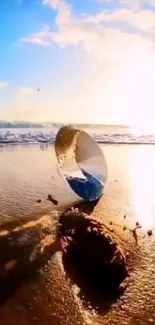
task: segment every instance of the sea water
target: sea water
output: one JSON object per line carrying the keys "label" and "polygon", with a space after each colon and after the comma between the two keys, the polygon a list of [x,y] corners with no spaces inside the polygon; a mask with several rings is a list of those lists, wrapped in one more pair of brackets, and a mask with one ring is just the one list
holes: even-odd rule
{"label": "sea water", "polygon": [[[29,129],[24,128],[18,129],[19,128],[4,129],[0,129],[0,144],[12,144],[16,145],[23,144],[33,144],[42,143],[53,144],[57,133],[59,128],[55,127],[48,128],[44,127],[45,128],[27,128]],[[84,129],[87,132],[92,135],[95,140],[99,143],[103,143],[134,144],[155,144],[155,135],[149,134],[143,134],[135,135],[130,132],[129,128],[117,127],[112,127],[107,127],[99,128],[95,127],[95,128],[92,127]]]}

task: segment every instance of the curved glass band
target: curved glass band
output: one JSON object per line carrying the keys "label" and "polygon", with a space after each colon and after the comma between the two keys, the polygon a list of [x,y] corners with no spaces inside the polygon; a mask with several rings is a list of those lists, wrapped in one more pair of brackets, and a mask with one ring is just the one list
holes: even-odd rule
{"label": "curved glass band", "polygon": [[99,146],[93,138],[89,134],[82,130],[76,129],[68,126],[64,126],[58,131],[55,142],[55,150],[60,169],[62,174],[67,182],[71,188],[78,196],[87,201],[93,201],[98,199],[102,196],[107,179],[108,173],[106,161],[103,152]]}

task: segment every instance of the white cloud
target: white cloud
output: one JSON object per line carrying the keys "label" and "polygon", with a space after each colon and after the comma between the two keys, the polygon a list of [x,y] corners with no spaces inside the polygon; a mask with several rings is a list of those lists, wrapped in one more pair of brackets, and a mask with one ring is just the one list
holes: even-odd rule
{"label": "white cloud", "polygon": [[[87,51],[103,58],[110,59],[124,56],[125,54],[139,52],[145,50],[150,50],[153,45],[152,38],[144,36],[143,32],[151,33],[151,37],[155,30],[155,13],[150,10],[143,10],[135,12],[130,9],[121,9],[113,11],[103,11],[96,15],[86,16],[78,16],[74,15],[71,6],[63,0],[44,0],[42,5],[47,5],[58,12],[55,21],[57,28],[57,32],[52,32],[49,26],[45,26],[42,31],[20,41],[25,42],[32,43],[43,46],[48,46],[55,43],[61,46],[78,45]],[[124,27],[120,24],[125,24],[125,29]]]}
{"label": "white cloud", "polygon": [[0,90],[4,89],[9,85],[5,82],[0,81]]}
{"label": "white cloud", "polygon": [[[109,2],[124,6],[125,7],[131,8],[135,10],[141,9],[140,8],[144,5],[146,5],[151,7],[155,7],[155,0],[90,0],[93,1],[100,3],[107,3]],[[48,3],[48,0],[47,1]]]}
{"label": "white cloud", "polygon": [[49,6],[54,9],[56,10],[58,9],[62,9],[64,10],[69,9],[70,11],[71,7],[65,0],[43,0],[42,4],[45,5]]}
{"label": "white cloud", "polygon": [[141,6],[146,5],[153,7],[155,7],[155,0],[93,0],[99,2],[99,3],[112,2],[118,3],[124,5],[124,6],[136,9],[139,9]]}
{"label": "white cloud", "polygon": [[[94,0],[97,1],[99,3],[109,3],[113,1],[114,0]],[[118,0],[116,0],[116,1],[117,1]]]}
{"label": "white cloud", "polygon": [[25,38],[22,38],[21,41],[23,43],[29,43],[36,44],[42,46],[49,46],[51,43],[50,39],[48,39],[50,34],[50,27],[46,26],[44,26],[43,30],[40,32],[34,34],[29,37]]}
{"label": "white cloud", "polygon": [[131,10],[132,9],[126,9],[122,9],[116,10],[112,12],[103,12],[95,16],[94,19],[99,23],[103,22],[124,23],[128,24],[129,31],[130,33],[130,30],[131,26],[136,28],[142,31],[151,32],[155,32],[155,12],[154,12],[150,10],[141,10],[136,12]]}
{"label": "white cloud", "polygon": [[16,93],[18,94],[25,95],[31,95],[35,93],[35,92],[32,88],[20,87],[16,89]]}
{"label": "white cloud", "polygon": [[120,1],[122,4],[135,9],[139,9],[142,5],[148,5],[154,7],[155,7],[155,0],[122,0]]}
{"label": "white cloud", "polygon": [[[45,120],[45,113],[42,107],[46,107],[47,120],[59,120],[68,123],[69,121],[115,123],[131,123],[142,120],[148,124],[153,121],[155,102],[154,94],[155,74],[155,12],[149,8],[136,10],[125,5],[116,6],[111,10],[106,10],[102,8],[100,12],[96,14],[76,14],[71,6],[63,0],[44,0],[43,5],[49,7],[49,10],[55,10],[55,21],[51,22],[51,26],[46,26],[40,31],[21,40],[22,43],[33,43],[39,46],[51,46],[56,43],[58,47],[68,47],[68,52],[61,55],[62,61],[62,65],[58,62],[54,62],[57,73],[54,74],[54,84],[49,80],[49,76],[45,76],[46,81],[45,92],[41,92],[40,96],[35,95],[36,90],[29,88],[19,88],[16,93],[4,114],[8,112],[19,119],[23,118],[28,119],[41,120]],[[72,55],[71,46],[76,47],[75,55]],[[51,62],[51,51],[47,50],[49,53],[49,62]],[[121,0],[113,0],[119,4]]]}
{"label": "white cloud", "polygon": [[43,5],[48,5],[55,9],[63,2],[60,0],[44,0],[43,3]]}

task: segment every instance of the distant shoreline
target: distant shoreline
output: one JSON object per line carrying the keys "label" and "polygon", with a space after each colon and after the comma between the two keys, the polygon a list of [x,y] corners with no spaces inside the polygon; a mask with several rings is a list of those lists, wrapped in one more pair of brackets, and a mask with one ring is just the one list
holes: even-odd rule
{"label": "distant shoreline", "polygon": [[[23,122],[10,122],[0,121],[0,129],[4,129],[10,128],[8,129],[25,128],[48,128],[55,127],[59,128],[63,126],[65,124],[61,123],[47,123],[49,122],[41,123]],[[124,125],[114,125],[106,124],[108,125],[102,124],[85,124],[87,123],[82,124],[68,123],[68,125],[73,127],[90,128],[119,128],[117,129],[122,128],[128,129],[131,127]]]}

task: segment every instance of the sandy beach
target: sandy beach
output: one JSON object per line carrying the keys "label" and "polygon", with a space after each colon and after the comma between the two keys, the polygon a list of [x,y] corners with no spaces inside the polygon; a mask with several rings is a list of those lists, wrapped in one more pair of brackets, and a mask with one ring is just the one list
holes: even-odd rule
{"label": "sandy beach", "polygon": [[[120,297],[111,302],[106,309],[100,292],[101,302],[95,304],[91,294],[87,305],[83,302],[80,292],[85,291],[74,283],[63,263],[61,244],[55,237],[57,224],[62,213],[77,200],[77,197],[73,194],[59,174],[53,146],[24,145],[26,146],[0,146],[0,248],[0,317],[3,325],[17,325],[23,322],[23,325],[40,324],[66,325],[73,324],[140,325],[155,324],[155,258],[154,253],[155,245],[154,234],[150,237],[147,231],[155,229],[155,205],[154,195],[155,173],[155,147],[142,145],[102,145],[107,160],[109,175],[104,195],[94,208],[81,203],[79,209],[89,214],[89,217],[102,222],[107,231],[113,237],[118,239],[122,248],[128,256],[129,275],[127,287]],[[58,206],[54,205],[46,199],[50,193],[58,200]],[[136,228],[136,224],[142,226]]]}

